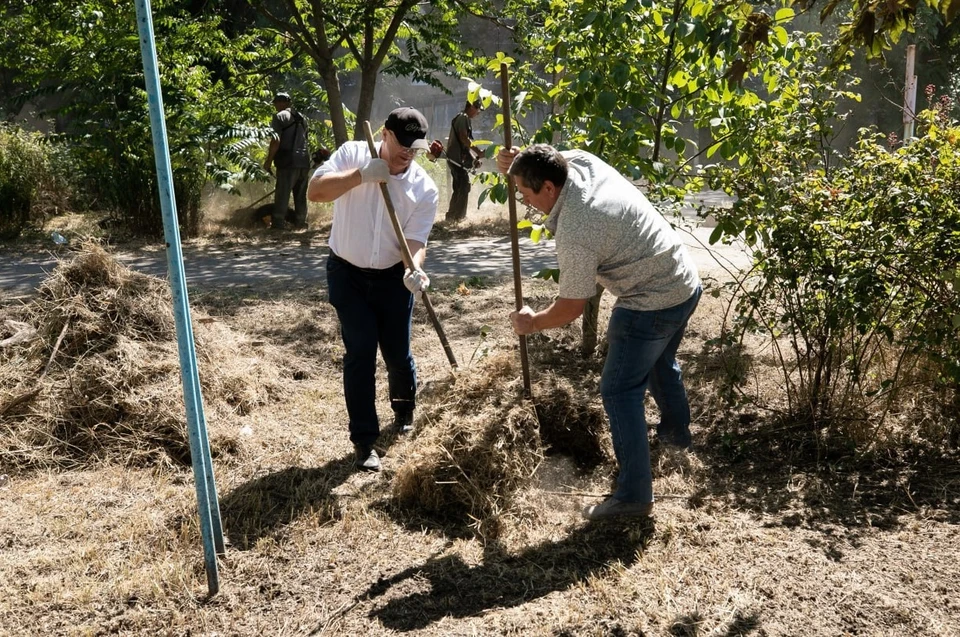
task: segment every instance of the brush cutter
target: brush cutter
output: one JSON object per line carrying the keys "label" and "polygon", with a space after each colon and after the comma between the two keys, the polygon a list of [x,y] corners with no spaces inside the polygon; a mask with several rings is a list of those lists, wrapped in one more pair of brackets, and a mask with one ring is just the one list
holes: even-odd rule
{"label": "brush cutter", "polygon": [[446,152],[440,140],[435,140],[430,144],[430,148],[426,156],[431,162],[435,162],[439,159],[444,159],[450,163],[474,175],[481,171],[480,169],[481,163],[479,158],[475,158],[472,167],[467,167],[449,157]]}

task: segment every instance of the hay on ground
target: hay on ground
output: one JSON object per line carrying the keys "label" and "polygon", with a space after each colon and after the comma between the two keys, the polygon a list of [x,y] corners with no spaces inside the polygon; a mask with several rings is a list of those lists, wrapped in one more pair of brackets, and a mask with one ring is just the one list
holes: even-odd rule
{"label": "hay on ground", "polygon": [[443,520],[471,524],[481,537],[492,539],[502,532],[502,516],[508,513],[518,490],[527,484],[543,457],[536,415],[531,403],[522,398],[522,387],[517,380],[519,374],[511,353],[486,359],[484,365],[457,377],[444,398],[428,407],[422,417],[416,453],[398,471],[393,482],[393,495],[404,507],[414,507]]}
{"label": "hay on ground", "polygon": [[[102,460],[135,467],[169,459],[188,464],[189,447],[170,287],[165,281],[127,269],[95,242],[86,242],[71,261],[61,262],[40,287],[38,296],[17,313],[20,319],[36,328],[36,339],[0,350],[0,412],[3,436],[0,450],[6,463],[20,467],[75,467]],[[263,404],[282,391],[278,369],[258,359],[244,339],[211,318],[192,317],[200,378],[211,450],[215,456],[236,449],[237,416]]]}
{"label": "hay on ground", "polygon": [[548,371],[541,372],[533,388],[534,400],[523,399],[518,359],[514,352],[503,352],[483,360],[481,365],[457,376],[448,386],[433,390],[418,427],[417,451],[398,471],[393,482],[393,495],[403,507],[417,509],[439,520],[470,524],[482,538],[492,539],[501,534],[504,520],[516,512],[516,498],[529,484],[546,451],[569,455],[582,470],[592,469],[612,457],[605,415],[595,393],[577,388],[571,380]]}

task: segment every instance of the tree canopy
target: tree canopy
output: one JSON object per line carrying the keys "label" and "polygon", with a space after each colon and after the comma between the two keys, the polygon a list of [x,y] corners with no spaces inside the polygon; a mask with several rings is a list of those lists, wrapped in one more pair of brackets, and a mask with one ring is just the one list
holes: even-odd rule
{"label": "tree canopy", "polygon": [[[904,33],[912,30],[914,20],[922,6],[926,6],[939,15],[945,25],[955,24],[960,7],[960,0],[899,0],[887,2],[878,2],[870,0],[826,0],[820,9],[821,22],[838,13],[845,19],[840,29],[838,44],[841,52],[852,47],[863,47],[869,56],[874,57],[879,56],[885,48],[889,48],[889,43],[898,41]],[[815,9],[819,0],[795,0],[794,5],[802,10]]]}
{"label": "tree canopy", "polygon": [[363,138],[362,123],[370,117],[380,74],[401,76],[442,88],[439,76],[471,69],[473,54],[461,37],[460,22],[465,13],[463,7],[453,0],[434,0],[424,3],[413,0],[399,0],[387,3],[361,2],[318,2],[310,0],[281,0],[274,2],[251,0],[252,4],[285,39],[290,49],[308,55],[322,81],[336,145],[348,140],[348,124],[341,86],[342,73],[353,72],[359,73],[360,91],[355,113],[354,138]]}

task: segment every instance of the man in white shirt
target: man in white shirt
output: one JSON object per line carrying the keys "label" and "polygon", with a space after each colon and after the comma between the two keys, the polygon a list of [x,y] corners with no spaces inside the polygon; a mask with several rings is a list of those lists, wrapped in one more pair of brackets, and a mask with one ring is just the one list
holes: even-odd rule
{"label": "man in white shirt", "polygon": [[[436,215],[439,190],[429,175],[413,160],[418,153],[429,149],[426,137],[428,125],[422,114],[414,108],[398,108],[391,112],[385,122],[376,157],[371,157],[367,142],[346,142],[315,172],[308,187],[308,200],[335,203],[327,271],[329,301],[338,313],[344,347],[344,389],[351,441],[355,448],[358,469],[380,471],[380,460],[374,445],[381,433],[375,404],[376,360],[378,347],[387,367],[389,392],[395,427],[399,433],[411,432],[416,395],[416,366],[409,346],[414,294],[429,287],[429,279],[422,269],[428,237]],[[402,253],[381,192],[380,184],[385,182],[414,263],[406,270],[402,262]]]}

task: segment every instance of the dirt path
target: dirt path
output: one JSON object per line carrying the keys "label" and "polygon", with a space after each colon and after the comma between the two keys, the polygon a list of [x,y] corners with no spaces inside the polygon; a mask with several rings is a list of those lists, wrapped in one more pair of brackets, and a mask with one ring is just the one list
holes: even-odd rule
{"label": "dirt path", "polygon": [[[297,285],[313,281],[320,283],[325,281],[326,239],[310,232],[258,243],[186,244],[182,250],[187,281],[190,288],[223,287],[250,287],[263,284]],[[506,277],[512,273],[512,257],[509,237],[435,241],[430,243],[427,265],[427,274],[436,279],[447,277]],[[21,297],[31,295],[47,273],[55,267],[58,256],[70,255],[69,249],[51,243],[50,250],[16,254],[0,246],[0,288],[4,296]],[[723,278],[725,269],[739,269],[749,262],[740,246],[709,246],[710,227],[694,227],[691,222],[681,233],[703,276]],[[557,267],[553,240],[535,244],[525,237],[520,240],[521,270],[525,278],[542,269]],[[163,277],[167,270],[167,254],[158,246],[135,251],[120,248],[117,254],[119,259],[136,270]]]}

